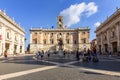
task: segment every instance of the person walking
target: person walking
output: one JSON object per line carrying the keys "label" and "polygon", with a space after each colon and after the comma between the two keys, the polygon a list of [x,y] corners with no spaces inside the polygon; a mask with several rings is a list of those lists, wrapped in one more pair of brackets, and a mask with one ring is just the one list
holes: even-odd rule
{"label": "person walking", "polygon": [[91,61],[91,54],[89,48],[87,52],[88,60]]}
{"label": "person walking", "polygon": [[8,55],[6,50],[5,49],[4,56],[7,60],[7,56],[8,58],[7,54]]}
{"label": "person walking", "polygon": [[66,55],[66,51],[64,49],[63,55],[64,53],[64,59]]}
{"label": "person walking", "polygon": [[79,60],[80,60],[79,55],[79,51],[77,49],[76,55],[76,59]]}
{"label": "person walking", "polygon": [[50,53],[48,49],[47,53],[48,59],[50,57]]}

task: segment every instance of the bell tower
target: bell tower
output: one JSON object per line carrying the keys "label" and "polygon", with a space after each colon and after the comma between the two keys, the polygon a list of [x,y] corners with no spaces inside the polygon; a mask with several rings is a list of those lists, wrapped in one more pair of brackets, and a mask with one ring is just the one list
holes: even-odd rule
{"label": "bell tower", "polygon": [[57,19],[57,28],[60,29],[64,29],[63,22],[63,16],[58,16]]}

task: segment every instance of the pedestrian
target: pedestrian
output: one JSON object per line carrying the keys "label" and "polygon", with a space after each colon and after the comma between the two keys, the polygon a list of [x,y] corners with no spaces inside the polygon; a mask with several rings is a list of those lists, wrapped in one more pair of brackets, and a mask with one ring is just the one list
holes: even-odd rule
{"label": "pedestrian", "polygon": [[7,60],[7,51],[5,49],[4,56]]}
{"label": "pedestrian", "polygon": [[48,49],[47,53],[48,59],[50,57],[50,53]]}
{"label": "pedestrian", "polygon": [[87,52],[88,60],[91,61],[91,54],[89,48]]}
{"label": "pedestrian", "polygon": [[111,57],[111,50],[109,53],[109,57]]}
{"label": "pedestrian", "polygon": [[43,60],[44,55],[44,51],[42,49],[41,54],[41,60]]}
{"label": "pedestrian", "polygon": [[80,60],[79,55],[79,51],[77,49],[76,54],[76,59],[79,60]]}
{"label": "pedestrian", "polygon": [[65,49],[63,53],[64,53],[64,59],[66,55],[66,53]]}

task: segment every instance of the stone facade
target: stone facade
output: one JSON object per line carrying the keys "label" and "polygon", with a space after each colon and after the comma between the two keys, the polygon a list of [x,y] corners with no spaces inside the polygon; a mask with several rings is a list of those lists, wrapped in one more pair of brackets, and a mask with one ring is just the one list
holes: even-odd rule
{"label": "stone facade", "polygon": [[103,53],[104,54],[109,54],[107,53],[112,52],[112,54],[116,54],[114,55],[118,54],[118,53],[120,50],[120,9],[117,9],[111,16],[107,18],[108,19],[104,21],[106,22],[104,22],[97,28],[95,32],[96,32],[97,40],[97,50]]}
{"label": "stone facade", "polygon": [[57,19],[57,29],[47,29],[35,28],[31,28],[30,31],[30,51],[31,53],[35,52],[39,50],[44,50],[44,51],[48,50],[53,51],[58,51],[59,48],[58,43],[59,36],[61,36],[63,42],[63,46],[62,46],[64,50],[70,50],[70,51],[78,49],[80,50],[84,50],[86,47],[86,49],[90,48],[90,40],[89,42],[90,29],[88,28],[83,28],[71,29],[67,28],[64,26],[63,25],[63,18],[62,16],[58,16]]}
{"label": "stone facade", "polygon": [[23,53],[24,53],[24,46],[25,32],[20,26],[21,25],[19,25],[12,19],[8,16],[7,15],[4,11],[0,10],[0,55],[4,55],[4,53],[6,50],[8,54]]}

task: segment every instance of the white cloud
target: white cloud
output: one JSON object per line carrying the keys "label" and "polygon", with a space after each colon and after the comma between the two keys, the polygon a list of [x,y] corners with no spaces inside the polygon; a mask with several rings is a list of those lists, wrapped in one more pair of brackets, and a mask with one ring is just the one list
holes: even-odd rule
{"label": "white cloud", "polygon": [[94,2],[91,2],[87,4],[85,2],[81,2],[83,3],[71,5],[69,8],[65,9],[64,10],[60,12],[60,16],[61,14],[64,18],[64,24],[68,26],[70,26],[74,24],[78,24],[76,23],[80,22],[81,14],[82,16],[84,12],[87,17],[88,17],[97,12],[98,7],[97,6]]}
{"label": "white cloud", "polygon": [[100,26],[101,23],[99,22],[97,22],[93,25],[96,27]]}

